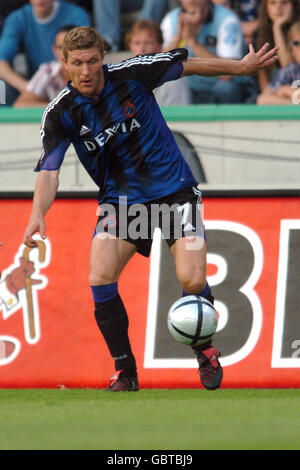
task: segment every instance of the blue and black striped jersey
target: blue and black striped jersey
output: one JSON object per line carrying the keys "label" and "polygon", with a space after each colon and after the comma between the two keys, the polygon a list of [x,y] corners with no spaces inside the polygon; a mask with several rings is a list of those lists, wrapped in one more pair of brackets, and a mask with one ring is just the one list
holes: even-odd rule
{"label": "blue and black striped jersey", "polygon": [[43,150],[35,171],[58,169],[61,165],[68,147],[72,143],[81,162],[90,176],[99,188],[99,202],[119,202],[119,198],[126,196],[128,204],[139,203],[154,200],[196,184],[190,169],[179,149],[171,132],[164,119],[153,95],[152,90],[167,81],[174,80],[181,76],[183,68],[182,61],[187,59],[187,51],[182,48],[163,53],[137,56],[118,63],[102,65],[105,81],[104,87],[96,100],[82,95],[69,83],[61,92],[46,108],[42,118],[41,131]]}

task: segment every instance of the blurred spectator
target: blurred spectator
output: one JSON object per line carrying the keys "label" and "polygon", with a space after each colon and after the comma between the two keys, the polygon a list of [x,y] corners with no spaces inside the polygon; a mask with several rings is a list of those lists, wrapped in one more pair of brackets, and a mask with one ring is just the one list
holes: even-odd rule
{"label": "blurred spectator", "polygon": [[4,22],[6,18],[10,13],[28,3],[28,1],[26,0],[9,0],[11,1],[4,0],[0,0],[0,34],[1,34],[3,27]]}
{"label": "blurred spectator", "polygon": [[141,10],[139,15],[139,19],[148,19],[158,22],[156,23],[161,23],[164,17],[168,12],[170,10],[175,7],[179,6],[181,0],[143,0],[143,6]]}
{"label": "blurred spectator", "polygon": [[[125,37],[125,43],[133,56],[144,54],[158,53],[162,52],[163,38],[159,23],[149,20],[138,20],[132,27]],[[168,106],[187,105],[190,103],[189,94],[186,78],[182,78],[175,81],[166,82],[161,86],[153,91],[157,102],[161,106]]]}
{"label": "blurred spectator", "polygon": [[[288,32],[288,42],[292,61],[287,66],[283,67],[278,71],[276,76],[258,97],[257,103],[261,105],[292,104],[292,99],[296,92],[296,88],[300,86],[300,21],[296,21],[290,28]],[[294,104],[300,104],[299,99],[294,100]]]}
{"label": "blurred spectator", "polygon": [[92,10],[93,6],[92,4],[93,0],[63,0],[69,3],[71,3],[81,7],[85,9],[88,13],[92,15]]}
{"label": "blurred spectator", "polygon": [[285,67],[292,61],[291,54],[287,44],[287,33],[290,26],[299,19],[299,0],[261,0],[261,3],[259,11],[257,38],[257,48],[261,47],[266,42],[270,43],[270,47],[279,46],[278,56],[279,60],[274,66],[267,70],[264,70],[259,73],[259,82],[260,90],[262,91],[274,77],[274,73],[281,67]]}
{"label": "blurred spectator", "polygon": [[[260,0],[239,0],[240,8],[238,12],[238,16],[242,22],[242,26],[245,39],[247,45],[253,42],[258,26],[258,13],[260,2]],[[233,7],[234,9],[234,2]]]}
{"label": "blurred spectator", "polygon": [[59,92],[63,89],[69,79],[68,75],[64,67],[63,58],[63,52],[62,48],[64,39],[68,31],[72,29],[75,25],[68,25],[63,27],[57,32],[53,46],[53,50],[56,60],[42,64],[27,84],[25,91],[22,92],[14,103],[14,107],[37,107],[44,106],[54,99]]}
{"label": "blurred spectator", "polygon": [[228,8],[231,8],[237,15],[241,21],[244,35],[247,46],[248,45],[253,42],[254,36],[258,26],[258,11],[260,0],[212,0],[215,4],[220,4]]}
{"label": "blurred spectator", "polygon": [[[61,1],[47,0],[30,0],[30,5],[26,5],[14,11],[6,18],[0,41],[0,78],[2,79],[15,90],[15,96],[7,100],[7,105],[12,104],[18,93],[24,91],[26,87],[28,78],[31,78],[41,64],[56,59],[51,46],[54,42],[56,32],[64,25],[72,23],[77,26],[82,25],[90,25],[90,20],[85,10],[75,5]],[[27,74],[26,78],[22,76],[13,69],[13,60],[20,52],[24,52],[26,62]]]}
{"label": "blurred spectator", "polygon": [[[181,7],[174,9],[166,15],[161,24],[164,38],[164,50],[171,49],[177,47],[187,47],[190,57],[218,57],[234,59],[241,59],[245,51],[245,43],[240,20],[232,10],[222,5],[216,4],[209,0],[181,0]],[[232,103],[255,102],[257,94],[256,81],[251,77],[206,77],[192,76],[188,77],[192,104],[207,103]]]}
{"label": "blurred spectator", "polygon": [[147,19],[159,22],[160,23],[167,12],[168,12],[170,4],[173,4],[173,0],[93,0],[93,15],[96,29],[102,36],[105,41],[109,51],[118,51],[122,46],[123,35],[122,26],[122,14],[127,13],[136,13],[136,19]]}

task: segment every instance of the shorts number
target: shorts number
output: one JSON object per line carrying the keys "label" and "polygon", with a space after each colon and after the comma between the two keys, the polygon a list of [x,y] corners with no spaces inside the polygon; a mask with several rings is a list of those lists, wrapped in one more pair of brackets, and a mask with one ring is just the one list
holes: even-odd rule
{"label": "shorts number", "polygon": [[188,222],[189,218],[190,210],[191,206],[189,202],[185,203],[184,204],[177,207],[177,211],[182,213],[181,222],[181,224],[184,228]]}

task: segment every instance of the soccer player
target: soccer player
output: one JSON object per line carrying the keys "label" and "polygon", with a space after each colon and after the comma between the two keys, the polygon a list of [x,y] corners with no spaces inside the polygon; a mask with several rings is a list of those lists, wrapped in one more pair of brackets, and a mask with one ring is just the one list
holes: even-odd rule
{"label": "soccer player", "polygon": [[[152,231],[151,208],[158,204],[170,208],[175,205],[182,211],[180,236],[175,228],[175,217],[170,217],[171,227],[165,238],[174,257],[177,276],[186,294],[197,294],[213,300],[206,278],[206,246],[203,225],[195,222],[199,204],[199,192],[196,188],[197,184],[174,139],[161,113],[151,91],[166,81],[193,74],[210,75],[246,75],[253,74],[277,60],[277,48],[268,51],[268,43],[256,53],[250,44],[248,54],[240,61],[236,60],[187,58],[187,50],[178,48],[165,53],[142,55],[114,64],[103,64],[104,50],[102,37],[93,29],[88,27],[79,27],[71,30],[65,37],[63,46],[65,66],[71,80],[58,96],[45,109],[41,124],[43,151],[36,168],[39,172],[34,193],[32,211],[24,236],[24,243],[31,248],[36,245],[33,235],[38,231],[42,238],[46,237],[45,215],[54,201],[59,183],[59,170],[68,146],[72,143],[81,162],[93,180],[99,187],[99,217],[92,243],[90,263],[90,281],[95,307],[95,318],[115,363],[115,368],[119,375],[109,384],[108,391],[135,391],[139,389],[136,363],[128,335],[128,315],[118,292],[118,278],[126,264],[136,252],[149,257]],[[194,349],[198,360],[201,381],[208,390],[220,387],[223,373],[218,358],[219,352],[208,343]],[[149,215],[141,225],[144,234],[145,223],[148,236],[136,236],[128,230],[125,235],[121,231],[124,203],[128,209],[128,218],[135,219],[130,210],[135,204],[147,209]],[[113,214],[106,210],[108,206],[114,209]],[[162,233],[168,232],[161,223]],[[115,229],[115,233],[110,233],[109,229]]]}

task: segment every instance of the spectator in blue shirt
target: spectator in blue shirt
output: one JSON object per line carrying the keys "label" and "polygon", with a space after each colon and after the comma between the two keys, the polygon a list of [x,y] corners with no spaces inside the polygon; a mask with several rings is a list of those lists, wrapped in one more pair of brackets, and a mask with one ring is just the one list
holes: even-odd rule
{"label": "spectator in blue shirt", "polygon": [[13,0],[9,1],[5,0],[0,0],[0,36],[1,34],[4,22],[8,15],[15,10],[23,6],[27,3],[28,3],[27,0]]}
{"label": "spectator in blue shirt", "polygon": [[[13,97],[7,99],[7,104],[10,105],[20,92],[24,91],[28,81],[38,69],[41,64],[55,59],[52,48],[57,31],[63,26],[71,23],[77,26],[90,26],[90,20],[86,11],[82,8],[72,4],[61,1],[49,0],[44,0],[42,3],[38,0],[30,0],[30,4],[22,7],[14,11],[6,18],[0,40],[0,77],[6,84],[14,89]],[[26,78],[13,69],[13,61],[17,54],[24,52],[26,62],[27,74]]]}

